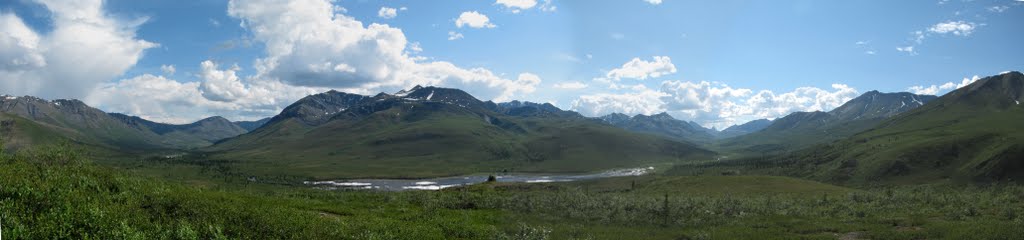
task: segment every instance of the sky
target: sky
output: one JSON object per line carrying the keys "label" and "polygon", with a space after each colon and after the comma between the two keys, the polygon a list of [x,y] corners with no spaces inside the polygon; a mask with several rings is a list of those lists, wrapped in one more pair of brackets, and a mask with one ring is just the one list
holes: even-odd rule
{"label": "sky", "polygon": [[272,116],[301,97],[333,89],[367,95],[429,85],[462,89],[483,100],[545,102],[592,117],[616,112],[634,115],[666,112],[677,118],[719,129],[759,118],[775,119],[796,111],[828,111],[870,90],[941,95],[985,76],[1024,69],[1024,0],[840,1],[790,0],[774,1],[738,1],[627,0],[615,1],[512,0],[483,1],[253,0],[140,1],[122,0],[0,0],[0,94],[79,99],[104,111],[124,113],[162,122],[185,123],[216,115],[235,120],[251,120]]}

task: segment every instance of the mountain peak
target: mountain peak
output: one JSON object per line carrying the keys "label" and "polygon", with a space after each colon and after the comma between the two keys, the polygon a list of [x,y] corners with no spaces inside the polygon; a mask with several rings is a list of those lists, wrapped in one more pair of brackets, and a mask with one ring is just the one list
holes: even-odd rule
{"label": "mountain peak", "polygon": [[1024,101],[1024,74],[1016,71],[1010,71],[996,75],[982,78],[967,86],[962,87],[947,94],[941,98],[945,105],[957,104],[974,108],[998,108],[1003,109],[1016,106],[1022,101]]}
{"label": "mountain peak", "polygon": [[208,122],[222,122],[231,123],[231,121],[221,116],[212,116],[200,120],[195,123]]}
{"label": "mountain peak", "polygon": [[828,112],[837,118],[843,120],[852,120],[882,118],[887,118],[907,111],[922,106],[926,103],[937,98],[937,97],[929,95],[919,95],[905,92],[891,93],[884,93],[874,90],[865,93]]}
{"label": "mountain peak", "polygon": [[366,96],[341,92],[333,90],[330,91],[307,96],[286,107],[281,113],[270,120],[270,122],[275,122],[287,119],[294,118],[307,125],[318,125],[327,121],[335,114],[371,98]]}

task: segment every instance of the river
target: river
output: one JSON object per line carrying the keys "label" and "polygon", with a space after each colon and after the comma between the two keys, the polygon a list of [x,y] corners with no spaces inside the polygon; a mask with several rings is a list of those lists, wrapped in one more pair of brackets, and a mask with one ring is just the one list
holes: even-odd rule
{"label": "river", "polygon": [[[393,191],[420,190],[438,190],[452,187],[469,185],[481,183],[487,181],[488,175],[469,175],[465,176],[419,179],[361,179],[326,181],[306,181],[304,184],[327,190],[370,190]],[[566,182],[601,178],[644,175],[653,172],[654,167],[646,167],[642,168],[619,169],[591,174],[518,174],[496,175],[497,182],[526,183]]]}

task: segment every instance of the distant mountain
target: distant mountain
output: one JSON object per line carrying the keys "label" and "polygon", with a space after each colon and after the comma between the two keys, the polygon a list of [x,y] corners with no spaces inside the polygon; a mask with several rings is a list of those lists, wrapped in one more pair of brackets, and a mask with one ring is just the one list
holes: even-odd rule
{"label": "distant mountain", "polygon": [[231,167],[256,173],[277,174],[291,174],[316,178],[355,177],[417,177],[450,175],[507,170],[543,172],[589,171],[612,168],[641,166],[656,162],[683,161],[710,158],[714,153],[689,144],[654,136],[633,133],[564,111],[547,104],[516,102],[497,104],[481,101],[457,88],[417,87],[392,94],[381,93],[371,97],[333,91],[309,96],[291,105],[265,125],[250,132],[221,142],[207,149],[213,159],[221,159],[236,163]]}
{"label": "distant mountain", "polygon": [[332,90],[327,92],[308,96],[301,99],[285,108],[281,113],[271,118],[266,124],[273,123],[289,119],[294,119],[304,124],[314,126],[327,122],[335,114],[343,111],[355,106],[371,100],[371,97],[354,94],[350,94]]}
{"label": "distant mountain", "polygon": [[119,151],[143,151],[161,149],[180,149],[207,146],[218,140],[238,135],[246,131],[221,117],[208,118],[190,124],[178,125],[158,123],[137,117],[114,113],[109,114],[91,107],[80,101],[67,99],[47,100],[29,96],[22,97],[2,96],[0,100],[0,112],[7,124],[2,133],[5,141],[17,143],[8,147],[17,147],[68,140],[82,144],[96,146]]}
{"label": "distant mountain", "polygon": [[549,117],[583,118],[583,116],[575,112],[562,110],[555,106],[549,103],[536,103],[530,102],[510,101],[512,102],[498,103],[496,104],[490,109],[496,112],[511,116]]}
{"label": "distant mountain", "polygon": [[815,147],[784,157],[795,162],[786,164],[800,167],[809,176],[840,182],[862,183],[883,181],[890,183],[933,183],[938,180],[949,179],[956,181],[1019,181],[1024,178],[1024,130],[1021,126],[1024,121],[1024,105],[1019,105],[1024,99],[1024,75],[1019,72],[1010,72],[988,77],[927,102],[923,106],[895,115],[870,129],[840,141]]}
{"label": "distant mountain", "polygon": [[896,93],[883,93],[876,91],[869,91],[828,112],[795,112],[782,118],[776,119],[759,131],[749,134],[727,139],[720,145],[726,148],[740,152],[759,153],[786,151],[797,149],[815,144],[838,140],[869,129],[885,120],[919,107],[935,99],[935,96],[925,95],[918,95],[904,92]]}
{"label": "distant mountain", "polygon": [[233,123],[246,130],[246,132],[254,130],[262,126],[271,120],[271,119],[272,118],[269,117],[261,119],[254,121],[237,121]]}
{"label": "distant mountain", "polygon": [[856,98],[829,112],[836,120],[853,121],[863,119],[870,119],[889,118],[896,115],[922,106],[926,103],[936,99],[936,96],[928,95],[918,95],[906,92],[894,93],[881,93],[877,91],[870,91]]}
{"label": "distant mountain", "polygon": [[658,135],[680,140],[694,142],[709,142],[715,138],[716,131],[705,128],[694,122],[688,122],[676,119],[665,112],[653,115],[647,115],[639,114],[631,117],[618,113],[611,114],[600,117],[605,123],[631,131],[636,132]]}
{"label": "distant mountain", "polygon": [[772,124],[772,121],[767,119],[758,119],[743,124],[731,126],[719,132],[719,138],[727,138],[739,136],[743,135],[748,134],[762,130]]}
{"label": "distant mountain", "polygon": [[219,140],[239,135],[248,131],[223,117],[217,116],[211,117],[197,121],[193,123],[180,125],[160,123],[143,119],[139,117],[126,115],[118,113],[110,113],[109,115],[129,125],[141,130],[148,130],[162,137],[164,141],[174,146],[193,147],[198,147],[207,146]]}
{"label": "distant mountain", "polygon": [[22,143],[8,147],[18,147],[42,143],[51,143],[65,139],[84,144],[101,146],[112,149],[157,149],[167,147],[157,135],[145,129],[140,129],[127,125],[99,110],[88,106],[77,100],[60,99],[51,101],[29,96],[20,97],[4,96],[0,100],[0,111],[4,114],[8,125],[4,134],[7,141]]}

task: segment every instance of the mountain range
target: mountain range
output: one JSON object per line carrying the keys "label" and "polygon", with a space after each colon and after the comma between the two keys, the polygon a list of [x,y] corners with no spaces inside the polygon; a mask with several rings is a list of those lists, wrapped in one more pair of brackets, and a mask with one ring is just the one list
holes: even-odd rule
{"label": "mountain range", "polygon": [[903,113],[925,105],[936,98],[935,96],[914,94],[905,92],[895,93],[883,93],[876,91],[869,91],[828,112],[795,112],[781,118],[776,119],[759,131],[726,139],[718,143],[721,148],[734,152],[753,154],[762,154],[794,150],[815,144],[842,139],[874,127],[881,122]]}
{"label": "mountain range", "polygon": [[[246,133],[247,129],[222,117],[210,117],[193,123],[177,125],[154,122],[139,117],[116,113],[107,113],[91,107],[80,101],[67,99],[47,100],[29,96],[22,97],[0,96],[0,118],[3,122],[0,134],[6,142],[8,148],[16,148],[29,145],[51,143],[66,140],[89,146],[93,146],[115,151],[130,152],[172,149],[193,149],[212,145],[216,141]],[[250,127],[260,125],[258,121],[244,124]]]}
{"label": "mountain range", "polygon": [[81,145],[119,152],[141,152],[171,150],[199,153],[204,160],[229,164],[231,168],[248,174],[287,175],[318,179],[372,177],[409,178],[500,171],[545,172],[584,172],[604,169],[713,160],[725,154],[783,164],[798,175],[838,182],[868,182],[879,180],[923,183],[937,179],[957,179],[967,181],[998,181],[1023,178],[1024,134],[1019,127],[1024,111],[1020,105],[1024,80],[1020,72],[1009,72],[979,80],[940,97],[905,93],[867,92],[828,112],[796,112],[774,120],[761,119],[719,130],[705,128],[691,121],[677,120],[666,113],[630,116],[616,113],[593,119],[543,103],[514,101],[502,103],[480,100],[459,89],[420,86],[390,94],[363,95],[332,91],[307,96],[284,108],[278,115],[255,121],[233,122],[221,117],[211,117],[187,124],[166,124],[118,113],[104,113],[77,100],[0,96],[0,135],[8,149],[67,140]]}
{"label": "mountain range", "polygon": [[[250,172],[271,174],[268,170],[301,174],[316,178],[345,177],[410,177],[450,175],[503,170],[543,172],[587,171],[658,163],[710,159],[715,153],[686,142],[676,141],[652,135],[633,133],[545,104],[523,102],[497,103],[481,101],[459,89],[418,86],[392,94],[380,93],[373,97],[332,91],[306,97],[289,106],[265,125],[246,134],[228,139],[209,148],[211,159],[239,162],[238,167]],[[368,174],[386,172],[384,176]]]}
{"label": "mountain range", "polygon": [[614,113],[600,117],[605,123],[631,131],[659,135],[679,140],[706,143],[715,139],[718,135],[718,131],[705,128],[695,122],[678,120],[667,113],[663,112],[658,114],[650,115],[639,114],[631,117],[620,113]]}
{"label": "mountain range", "polygon": [[809,148],[784,157],[793,163],[792,167],[803,170],[802,175],[838,182],[862,183],[884,181],[899,183],[930,183],[941,180],[952,180],[982,182],[1018,180],[1024,178],[1024,130],[1021,126],[1024,121],[1024,107],[1019,103],[1024,100],[1024,75],[1019,72],[1008,72],[998,75],[984,78],[930,101],[924,105],[886,119],[872,127],[842,140]]}

